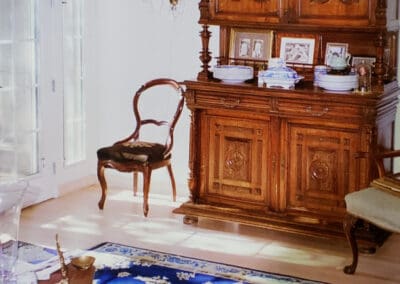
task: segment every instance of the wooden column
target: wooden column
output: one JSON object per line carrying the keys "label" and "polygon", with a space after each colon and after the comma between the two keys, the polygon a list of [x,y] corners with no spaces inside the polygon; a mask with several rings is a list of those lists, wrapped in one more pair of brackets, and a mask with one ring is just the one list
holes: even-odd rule
{"label": "wooden column", "polygon": [[205,24],[204,26],[203,24],[203,29],[200,33],[201,38],[202,42],[202,50],[200,53],[200,57],[199,57],[202,63],[202,70],[198,75],[197,79],[200,80],[206,80],[210,77],[210,73],[209,68],[210,68],[209,63],[211,60],[211,53],[209,50],[209,40],[211,36],[211,32],[208,29],[209,26]]}

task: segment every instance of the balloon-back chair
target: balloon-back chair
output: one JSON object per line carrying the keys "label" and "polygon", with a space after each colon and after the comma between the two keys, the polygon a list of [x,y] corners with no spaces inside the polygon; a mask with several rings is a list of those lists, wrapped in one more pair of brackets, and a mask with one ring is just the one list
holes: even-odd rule
{"label": "balloon-back chair", "polygon": [[[98,149],[97,154],[98,160],[97,173],[99,182],[101,186],[101,198],[98,203],[99,208],[103,210],[107,192],[107,185],[104,173],[105,168],[111,168],[123,172],[133,172],[133,191],[135,196],[137,195],[138,179],[138,172],[141,172],[143,176],[143,214],[147,217],[149,209],[148,201],[151,177],[152,171],[159,168],[167,167],[172,186],[173,200],[176,201],[176,186],[171,164],[171,154],[174,142],[174,129],[183,109],[184,101],[182,86],[174,80],[166,78],[158,78],[150,81],[141,86],[137,91],[133,99],[133,110],[136,121],[136,125],[132,134],[126,138],[115,143],[111,146]],[[172,109],[167,107],[167,105],[173,104]],[[161,140],[160,138],[160,131],[163,133]]]}

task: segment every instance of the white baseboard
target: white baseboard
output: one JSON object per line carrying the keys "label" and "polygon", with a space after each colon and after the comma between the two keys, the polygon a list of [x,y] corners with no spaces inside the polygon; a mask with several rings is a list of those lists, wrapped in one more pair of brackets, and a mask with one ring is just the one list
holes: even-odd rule
{"label": "white baseboard", "polygon": [[90,175],[77,180],[74,180],[60,185],[59,188],[58,192],[58,196],[61,196],[75,191],[83,188],[98,184],[97,177],[94,175]]}

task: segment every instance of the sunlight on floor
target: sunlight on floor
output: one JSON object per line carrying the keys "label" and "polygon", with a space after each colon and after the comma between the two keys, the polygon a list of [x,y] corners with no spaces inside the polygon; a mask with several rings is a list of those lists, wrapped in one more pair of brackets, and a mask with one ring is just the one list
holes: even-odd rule
{"label": "sunlight on floor", "polygon": [[46,229],[61,229],[62,231],[66,231],[70,232],[87,234],[89,235],[91,234],[100,235],[101,231],[97,222],[95,219],[100,219],[98,218],[92,218],[88,220],[83,219],[72,215],[68,215],[57,219],[52,222],[43,224],[42,223],[41,228]]}
{"label": "sunlight on floor", "polygon": [[[70,249],[92,247],[104,241],[111,241],[151,249],[168,252],[258,269],[265,269],[283,273],[288,270],[302,277],[324,280],[330,283],[381,283],[385,277],[398,278],[395,274],[388,272],[396,266],[398,242],[399,236],[386,246],[386,251],[381,250],[382,256],[378,254],[370,257],[361,256],[361,263],[356,276],[350,277],[343,274],[342,269],[351,257],[351,252],[345,243],[339,245],[335,242],[320,240],[233,223],[201,218],[197,224],[189,225],[183,224],[183,215],[172,213],[172,209],[177,207],[187,198],[180,198],[178,202],[172,202],[171,195],[150,194],[149,203],[150,207],[149,216],[144,218],[142,209],[143,199],[141,192],[135,197],[130,189],[112,188],[109,192],[104,210],[99,210],[97,205],[100,195],[99,188],[94,187],[80,190],[78,194],[67,194],[61,198],[53,199],[31,208],[23,209],[20,234],[23,240],[50,246],[55,244],[54,237],[57,232],[60,236],[63,246]],[[354,282],[353,279],[372,279],[380,281],[368,281]],[[336,281],[332,282],[329,275],[334,275]],[[392,255],[387,259],[386,254]]]}
{"label": "sunlight on floor", "polygon": [[229,233],[208,233],[198,233],[190,238],[184,241],[181,245],[189,248],[194,248],[203,250],[207,250],[211,252],[217,252],[238,255],[254,255],[265,245],[261,242],[251,241],[244,237],[240,239],[235,239],[230,237]]}
{"label": "sunlight on floor", "polygon": [[333,266],[342,266],[346,258],[333,255],[324,255],[323,251],[314,250],[310,248],[291,248],[281,244],[277,243],[273,243],[264,247],[258,254],[262,256],[271,259],[278,260],[282,262],[293,263],[301,263],[302,265],[313,266],[319,266],[317,267],[326,266],[326,267]]}
{"label": "sunlight on floor", "polygon": [[[172,193],[170,196],[166,195],[156,194],[150,193],[149,204],[163,206],[176,207],[180,206],[180,204],[188,200],[187,199],[186,197],[177,197],[177,201],[173,203],[172,197]],[[109,201],[126,201],[138,203],[142,204],[143,202],[143,194],[140,192],[137,193],[137,196],[134,196],[132,191],[126,190],[124,190],[119,192],[108,194],[107,199]]]}
{"label": "sunlight on floor", "polygon": [[[215,231],[214,228],[201,230],[196,232],[195,227],[181,224],[181,219],[168,216],[164,218],[157,217],[145,218],[141,216],[142,194],[135,197],[131,191],[125,190],[112,192],[107,199],[109,208],[93,213],[92,209],[86,214],[87,209],[83,208],[79,215],[67,214],[40,226],[44,229],[60,230],[63,232],[78,233],[87,235],[98,236],[105,234],[104,230],[101,226],[103,219],[114,214],[115,206],[123,212],[119,213],[119,217],[112,222],[110,232],[118,232],[128,235],[135,241],[169,245],[179,244],[183,247],[216,253],[216,252],[240,256],[260,255],[262,257],[289,263],[296,263],[300,262],[305,265],[318,266],[329,266],[342,264],[345,258],[333,256],[321,256],[320,252],[308,249],[290,248],[278,243],[265,244],[265,240],[249,239],[249,236],[235,234],[231,232],[239,230],[239,226],[226,226],[225,231]],[[151,210],[157,211],[157,206],[174,207],[178,206],[177,202],[172,202],[168,196],[153,194],[149,200]],[[185,230],[171,230],[172,227],[185,226]],[[125,210],[126,206],[131,209],[133,204],[139,211]],[[217,224],[219,230],[224,229]]]}

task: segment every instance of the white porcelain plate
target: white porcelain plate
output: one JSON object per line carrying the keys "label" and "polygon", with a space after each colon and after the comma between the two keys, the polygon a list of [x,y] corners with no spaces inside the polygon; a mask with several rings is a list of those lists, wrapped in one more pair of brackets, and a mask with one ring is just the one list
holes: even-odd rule
{"label": "white porcelain plate", "polygon": [[223,82],[230,83],[241,83],[245,81],[253,78],[253,68],[249,66],[237,65],[222,65],[218,66],[215,66],[213,72],[213,77],[222,80]]}
{"label": "white porcelain plate", "polygon": [[243,83],[247,80],[249,79],[221,79],[221,81],[225,82],[223,83],[236,84]]}
{"label": "white porcelain plate", "polygon": [[358,87],[358,76],[356,75],[339,75],[321,74],[319,77],[319,86],[327,90],[336,91],[348,91],[354,89]]}
{"label": "white porcelain plate", "polygon": [[319,86],[327,90],[336,91],[349,91],[353,89],[357,88],[357,82],[346,82],[348,83],[341,82],[343,83],[324,81],[320,81],[319,84]]}

